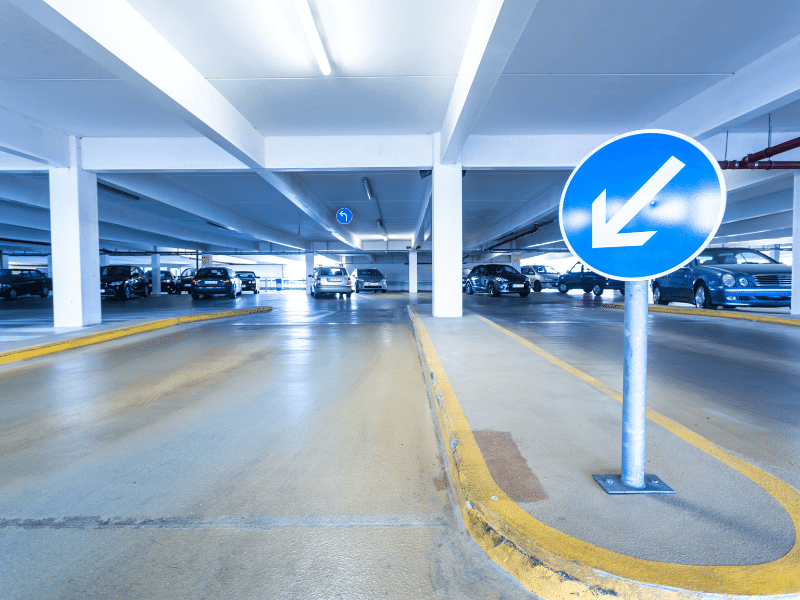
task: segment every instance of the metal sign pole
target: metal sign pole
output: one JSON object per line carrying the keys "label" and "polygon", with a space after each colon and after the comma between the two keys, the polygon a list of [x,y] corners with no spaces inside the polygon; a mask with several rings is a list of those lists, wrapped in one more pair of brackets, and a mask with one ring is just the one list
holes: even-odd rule
{"label": "metal sign pole", "polygon": [[629,487],[640,489],[645,488],[645,437],[646,415],[647,339],[647,281],[628,281],[625,285],[623,393],[622,440],[622,456],[621,479],[623,484]]}

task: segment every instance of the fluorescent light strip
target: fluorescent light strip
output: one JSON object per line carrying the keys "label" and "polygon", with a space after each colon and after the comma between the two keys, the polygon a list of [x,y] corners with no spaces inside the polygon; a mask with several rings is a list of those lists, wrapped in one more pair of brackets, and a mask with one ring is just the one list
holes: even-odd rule
{"label": "fluorescent light strip", "polygon": [[329,62],[307,0],[293,0],[304,29],[320,69],[324,76],[330,75],[331,71],[331,67]]}

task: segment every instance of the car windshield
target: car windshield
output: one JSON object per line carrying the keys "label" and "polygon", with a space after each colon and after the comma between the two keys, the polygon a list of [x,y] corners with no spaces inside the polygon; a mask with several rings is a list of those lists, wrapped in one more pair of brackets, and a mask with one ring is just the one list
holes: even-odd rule
{"label": "car windshield", "polygon": [[757,251],[749,250],[720,249],[715,251],[706,251],[700,254],[697,258],[697,263],[701,265],[723,265],[746,264],[778,264],[776,261]]}
{"label": "car windshield", "polygon": [[238,277],[251,278],[255,278],[255,276],[254,272],[237,272]]}
{"label": "car windshield", "polygon": [[343,276],[347,274],[345,269],[341,268],[323,268],[318,272],[322,276]]}
{"label": "car windshield", "polygon": [[202,269],[197,272],[197,277],[204,277],[223,278],[228,276],[228,272],[224,269],[214,268],[209,268],[205,269]]}
{"label": "car windshield", "polygon": [[487,265],[487,273],[491,275],[502,275],[519,274],[517,270],[512,267],[504,265]]}
{"label": "car windshield", "polygon": [[557,273],[559,272],[552,267],[548,266],[538,267],[539,272],[544,272],[550,274],[559,274]]}
{"label": "car windshield", "polygon": [[372,269],[365,269],[359,271],[359,274],[363,276],[381,276],[381,274],[378,270]]}
{"label": "car windshield", "polygon": [[190,277],[194,275],[196,271],[194,270],[196,269],[185,269],[181,274],[182,277]]}
{"label": "car windshield", "polygon": [[130,274],[130,267],[122,266],[106,266],[101,269],[101,276],[112,277],[128,277]]}

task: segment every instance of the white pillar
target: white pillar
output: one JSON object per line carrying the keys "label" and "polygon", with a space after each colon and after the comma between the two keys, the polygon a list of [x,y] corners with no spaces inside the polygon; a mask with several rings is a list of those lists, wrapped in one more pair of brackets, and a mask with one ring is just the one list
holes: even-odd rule
{"label": "white pillar", "polygon": [[793,184],[793,222],[792,245],[792,295],[790,312],[794,315],[800,315],[800,242],[800,210],[800,171],[795,170]]}
{"label": "white pillar", "polygon": [[52,255],[48,255],[50,256],[47,256],[47,277],[48,277],[52,278],[53,272],[53,266]]}
{"label": "white pillar", "polygon": [[780,262],[780,245],[776,245],[770,250],[768,255],[775,260]]}
{"label": "white pillar", "polygon": [[69,137],[70,168],[49,168],[51,239],[53,269],[54,327],[84,326],[101,323],[101,311],[97,187],[97,176],[81,169],[80,140],[74,136]]}
{"label": "white pillar", "polygon": [[152,294],[161,294],[160,271],[160,254],[151,254],[151,265],[152,287]]}
{"label": "white pillar", "polygon": [[441,133],[434,133],[432,199],[432,248],[433,252],[432,267],[432,312],[434,317],[461,317],[463,312],[461,284],[462,256],[462,169],[460,160],[454,164],[442,164],[440,147],[441,143]]}
{"label": "white pillar", "polygon": [[416,250],[409,251],[409,293],[414,294],[418,293],[418,275],[417,258],[417,254]]}
{"label": "white pillar", "polygon": [[0,269],[8,268],[6,266],[7,262],[7,258],[4,253],[0,249]]}
{"label": "white pillar", "polygon": [[517,270],[518,271],[522,270],[521,269],[521,253],[512,253],[511,256],[511,266]]}
{"label": "white pillar", "polygon": [[[99,258],[99,263],[101,267],[109,264],[108,255],[106,254],[101,254]],[[52,262],[49,262],[49,267],[51,263]]]}
{"label": "white pillar", "polygon": [[311,294],[311,275],[313,274],[314,266],[314,260],[315,254],[312,252],[306,252],[305,255],[305,268],[307,277],[306,278],[306,290],[307,294]]}

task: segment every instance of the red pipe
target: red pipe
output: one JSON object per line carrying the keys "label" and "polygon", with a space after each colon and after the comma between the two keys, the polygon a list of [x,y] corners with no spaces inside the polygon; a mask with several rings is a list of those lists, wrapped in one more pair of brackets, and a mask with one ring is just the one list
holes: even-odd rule
{"label": "red pipe", "polygon": [[766,170],[779,169],[800,169],[800,161],[773,161],[747,162],[743,161],[719,161],[720,168],[724,170],[729,169],[762,169]]}
{"label": "red pipe", "polygon": [[[798,137],[774,146],[768,147],[760,151],[746,155],[740,162],[747,165],[763,159],[769,158],[775,155],[800,147],[800,137]],[[746,169],[751,167],[742,167]],[[788,169],[793,167],[784,167]]]}

